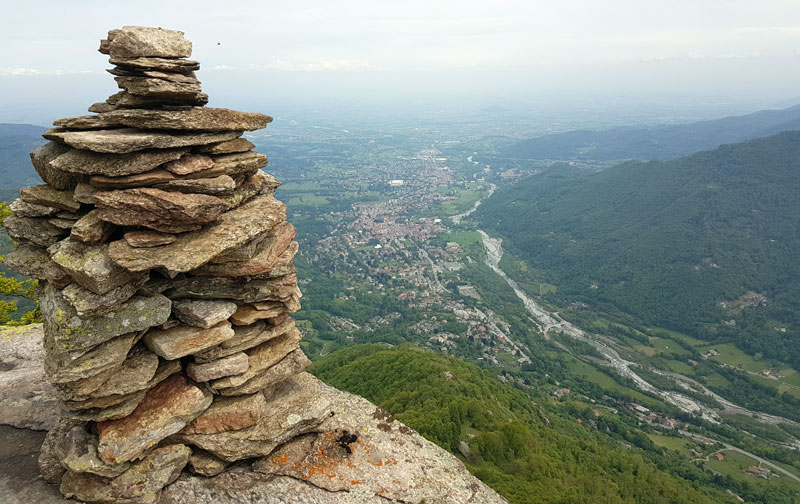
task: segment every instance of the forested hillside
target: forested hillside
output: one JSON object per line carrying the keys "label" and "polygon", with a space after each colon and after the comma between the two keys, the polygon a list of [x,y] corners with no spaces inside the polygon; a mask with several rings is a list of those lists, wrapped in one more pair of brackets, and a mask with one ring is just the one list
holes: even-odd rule
{"label": "forested hillside", "polygon": [[785,131],[800,129],[800,105],[782,110],[765,110],[746,115],[685,124],[644,127],[629,127],[600,131],[581,130],[540,136],[515,143],[505,150],[504,156],[531,159],[578,159],[604,161],[630,159],[657,160],[674,159],[703,150],[713,149],[723,144],[739,142],[775,134]]}
{"label": "forested hillside", "polygon": [[[341,350],[316,362],[312,370],[317,376],[334,386],[366,397],[429,439],[457,454],[460,441],[469,446],[467,464],[471,471],[514,503],[602,502],[607,503],[692,503],[721,502],[724,495],[708,486],[705,491],[694,489],[691,483],[711,485],[710,475],[690,464],[678,462],[673,456],[654,448],[648,437],[640,431],[628,428],[606,409],[594,413],[589,405],[581,403],[552,403],[546,398],[535,402],[530,394],[501,383],[477,367],[460,360],[410,346],[362,345]],[[599,432],[613,433],[609,438]]]}
{"label": "forested hillside", "polygon": [[775,136],[722,147],[673,161],[629,162],[589,175],[551,170],[499,191],[475,212],[485,230],[503,236],[511,250],[547,275],[549,281],[559,287],[559,296],[596,304],[609,303],[649,324],[684,330],[710,341],[733,341],[750,353],[800,364],[798,305],[800,301],[800,203],[800,132],[787,132]]}
{"label": "forested hillside", "polygon": [[0,195],[7,199],[11,192],[2,190],[15,189],[25,186],[42,183],[31,164],[29,152],[46,142],[41,136],[46,128],[25,124],[0,124],[0,191],[4,191]]}

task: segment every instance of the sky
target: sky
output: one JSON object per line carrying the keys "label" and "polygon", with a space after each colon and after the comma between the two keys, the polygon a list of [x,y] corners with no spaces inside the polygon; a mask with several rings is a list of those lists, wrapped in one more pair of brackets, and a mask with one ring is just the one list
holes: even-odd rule
{"label": "sky", "polygon": [[344,103],[389,110],[410,106],[499,106],[528,108],[569,104],[575,107],[623,102],[644,104],[671,100],[688,108],[701,104],[720,104],[743,112],[749,108],[787,106],[800,101],[800,0],[495,0],[491,1],[407,0],[400,2],[375,0],[151,1],[40,0],[23,2],[5,0],[0,26],[0,122],[38,122],[57,114],[77,114],[118,90],[107,69],[107,57],[95,51],[108,30],[125,25],[159,26],[184,31],[193,44],[193,58],[201,62],[199,76],[214,105],[264,108],[320,107],[330,103]]}

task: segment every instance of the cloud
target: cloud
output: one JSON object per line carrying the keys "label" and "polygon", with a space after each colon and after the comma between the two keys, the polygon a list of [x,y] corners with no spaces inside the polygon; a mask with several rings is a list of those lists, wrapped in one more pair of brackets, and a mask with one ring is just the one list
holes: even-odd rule
{"label": "cloud", "polygon": [[328,60],[324,60],[312,63],[294,63],[279,59],[270,64],[262,66],[255,66],[254,69],[267,70],[275,70],[289,72],[352,72],[375,71],[383,70],[383,68],[369,63],[365,61],[348,59]]}
{"label": "cloud", "polygon": [[224,65],[217,65],[213,67],[212,66],[212,70],[217,71],[226,71],[237,70],[237,67],[233,66],[226,65],[222,64]]}
{"label": "cloud", "polygon": [[88,70],[40,70],[35,68],[17,67],[4,67],[0,69],[0,76],[55,76],[81,74],[98,74],[103,72]]}

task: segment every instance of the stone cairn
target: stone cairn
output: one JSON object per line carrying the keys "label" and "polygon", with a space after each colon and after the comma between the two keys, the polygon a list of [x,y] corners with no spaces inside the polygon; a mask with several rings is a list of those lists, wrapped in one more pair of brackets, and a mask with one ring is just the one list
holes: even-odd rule
{"label": "stone cairn", "polygon": [[5,258],[6,265],[40,281],[40,307],[44,321],[45,371],[64,406],[61,421],[49,432],[40,461],[45,479],[59,483],[62,494],[91,502],[153,502],[187,465],[195,473],[210,476],[220,473],[237,460],[268,455],[276,446],[297,433],[297,424],[269,420],[275,396],[287,393],[281,387],[311,364],[299,347],[301,336],[289,314],[299,309],[300,294],[292,260],[298,249],[294,227],[286,221],[285,205],[272,197],[280,182],[261,170],[268,162],[241,134],[266,127],[271,120],[267,115],[204,107],[208,99],[194,73],[200,65],[190,59],[192,45],[179,31],[142,27],[111,30],[99,49],[115,67],[109,71],[123,90],[89,108],[92,115],[60,119],[42,136],[51,141],[31,153],[33,165],[46,184],[22,189],[4,226],[19,247]]}

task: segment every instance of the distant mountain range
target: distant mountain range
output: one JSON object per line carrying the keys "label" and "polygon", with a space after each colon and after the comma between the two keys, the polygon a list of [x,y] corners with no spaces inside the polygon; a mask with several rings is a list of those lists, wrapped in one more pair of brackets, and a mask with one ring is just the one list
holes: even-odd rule
{"label": "distant mountain range", "polygon": [[557,167],[498,191],[475,212],[485,230],[503,235],[513,252],[547,275],[564,296],[600,304],[608,302],[648,323],[688,331],[710,340],[731,339],[750,351],[800,364],[800,260],[800,132],[794,131],[702,152],[674,161],[627,162],[590,175]]}
{"label": "distant mountain range", "polygon": [[39,184],[41,181],[31,164],[29,153],[47,141],[40,136],[47,128],[26,124],[16,124],[0,123],[0,190],[7,189],[15,189],[25,186]]}
{"label": "distant mountain range", "polygon": [[714,149],[720,145],[773,135],[785,131],[800,130],[800,105],[781,110],[765,110],[746,115],[685,124],[644,127],[626,127],[600,131],[579,130],[556,134],[550,134],[521,141],[508,147],[501,155],[509,157],[531,159],[555,159],[566,160],[573,159],[607,161],[630,159],[653,160],[675,159],[698,151]]}

